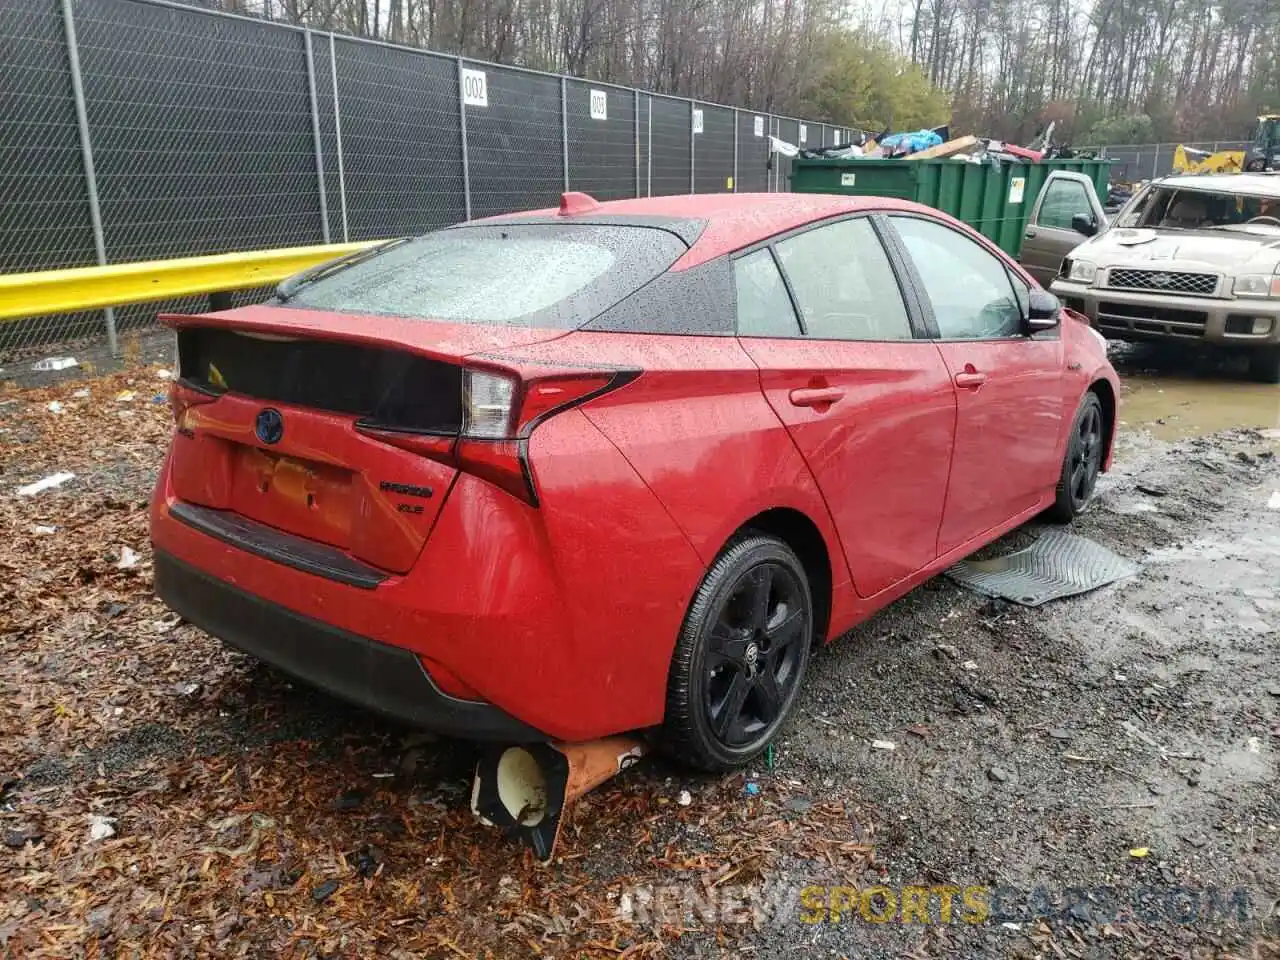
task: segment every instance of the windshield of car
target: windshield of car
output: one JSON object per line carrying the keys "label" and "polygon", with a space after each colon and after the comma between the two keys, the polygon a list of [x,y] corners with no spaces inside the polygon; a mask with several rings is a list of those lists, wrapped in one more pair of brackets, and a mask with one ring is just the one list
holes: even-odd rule
{"label": "windshield of car", "polygon": [[320,273],[316,279],[287,284],[282,306],[455,322],[577,329],[666,270],[688,248],[674,233],[651,227],[574,224],[511,224],[454,227],[390,246],[371,256]]}
{"label": "windshield of car", "polygon": [[1132,227],[1136,225],[1151,191],[1148,186],[1141,186],[1127,199],[1123,203],[1115,213],[1111,222],[1113,226]]}
{"label": "windshield of car", "polygon": [[1140,227],[1185,230],[1224,229],[1247,229],[1280,230],[1280,199],[1232,193],[1221,193],[1199,190],[1180,189],[1174,184],[1149,189],[1122,212],[1119,225],[1123,227]]}

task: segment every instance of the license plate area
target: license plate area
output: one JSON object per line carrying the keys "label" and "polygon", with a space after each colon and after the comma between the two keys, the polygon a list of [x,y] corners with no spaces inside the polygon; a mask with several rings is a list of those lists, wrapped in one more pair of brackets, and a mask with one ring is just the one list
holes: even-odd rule
{"label": "license plate area", "polygon": [[356,511],[359,494],[356,474],[345,468],[236,443],[231,451],[233,460],[231,506],[238,513],[274,527],[338,547],[347,547],[350,543],[352,518]]}

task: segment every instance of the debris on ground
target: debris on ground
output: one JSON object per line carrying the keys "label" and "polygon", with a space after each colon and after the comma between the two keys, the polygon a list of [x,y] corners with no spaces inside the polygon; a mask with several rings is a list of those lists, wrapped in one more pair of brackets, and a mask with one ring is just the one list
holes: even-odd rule
{"label": "debris on ground", "polygon": [[116,836],[116,819],[95,814],[90,816],[89,839],[95,843]]}
{"label": "debris on ground", "polygon": [[74,357],[64,356],[57,356],[42,359],[32,364],[31,370],[35,372],[43,372],[58,371],[71,368],[78,366],[78,362]]}
{"label": "debris on ground", "polygon": [[45,477],[40,480],[19,488],[15,491],[18,497],[32,497],[47,490],[54,489],[64,484],[74,478],[75,474],[70,472],[59,472]]}

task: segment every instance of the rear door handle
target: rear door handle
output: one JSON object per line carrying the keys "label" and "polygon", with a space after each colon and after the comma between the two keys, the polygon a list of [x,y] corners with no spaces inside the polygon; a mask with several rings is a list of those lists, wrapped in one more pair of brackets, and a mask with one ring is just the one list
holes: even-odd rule
{"label": "rear door handle", "polygon": [[824,387],[820,388],[801,388],[790,390],[789,399],[792,405],[800,407],[813,407],[834,404],[844,397],[845,393],[844,389],[833,387]]}
{"label": "rear door handle", "polygon": [[968,388],[978,388],[987,382],[987,376],[985,373],[973,371],[967,371],[955,374],[954,381],[957,387]]}

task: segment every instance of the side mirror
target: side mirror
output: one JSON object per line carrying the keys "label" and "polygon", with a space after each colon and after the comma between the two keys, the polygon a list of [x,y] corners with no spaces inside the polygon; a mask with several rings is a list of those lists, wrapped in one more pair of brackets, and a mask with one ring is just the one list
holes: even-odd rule
{"label": "side mirror", "polygon": [[1097,233],[1098,226],[1096,220],[1092,214],[1078,213],[1072,216],[1071,223],[1073,229],[1082,235],[1091,237]]}
{"label": "side mirror", "polygon": [[1029,291],[1028,312],[1024,332],[1029,335],[1056,328],[1060,325],[1062,305],[1056,296],[1040,287]]}

